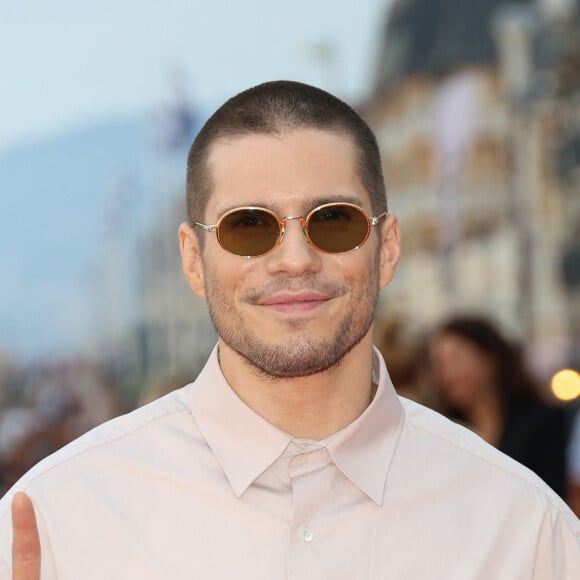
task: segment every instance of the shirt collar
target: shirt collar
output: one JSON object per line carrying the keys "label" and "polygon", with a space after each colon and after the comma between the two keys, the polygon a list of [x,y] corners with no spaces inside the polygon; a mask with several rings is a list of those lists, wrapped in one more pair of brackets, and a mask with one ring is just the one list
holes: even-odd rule
{"label": "shirt collar", "polygon": [[[274,427],[243,402],[230,387],[220,369],[217,345],[191,389],[191,411],[198,426],[224,472],[236,496],[240,497],[253,482],[281,456],[292,440],[291,436]],[[378,373],[378,388],[372,403],[354,422],[319,444],[326,447],[332,459],[348,479],[379,505],[382,501],[387,476],[403,422],[404,412],[388,375],[384,361],[379,351],[375,349],[374,360]]]}
{"label": "shirt collar", "polygon": [[332,459],[347,478],[377,504],[382,504],[389,469],[398,443],[404,420],[404,412],[403,407],[394,389],[383,358],[379,351],[375,347],[373,362],[375,368],[373,374],[379,376],[374,379],[378,386],[377,391],[370,405],[356,420],[329,438],[326,446]]}

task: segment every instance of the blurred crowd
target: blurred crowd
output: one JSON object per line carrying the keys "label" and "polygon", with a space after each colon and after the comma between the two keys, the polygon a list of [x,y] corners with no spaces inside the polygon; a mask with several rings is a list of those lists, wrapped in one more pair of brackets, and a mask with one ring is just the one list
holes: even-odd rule
{"label": "blurred crowd", "polygon": [[[580,515],[580,417],[577,402],[563,404],[550,395],[550,391],[527,370],[521,347],[506,337],[494,323],[480,316],[466,315],[447,319],[425,336],[412,338],[406,335],[404,325],[395,322],[384,325],[378,332],[378,346],[385,358],[393,384],[400,395],[424,404],[465,425],[491,444],[537,473]],[[23,367],[5,362],[0,365],[0,496],[27,470],[42,458],[98,424],[189,382],[191,377],[169,377],[148,384],[132,404],[124,403],[117,382],[98,363],[76,360],[52,364]]]}

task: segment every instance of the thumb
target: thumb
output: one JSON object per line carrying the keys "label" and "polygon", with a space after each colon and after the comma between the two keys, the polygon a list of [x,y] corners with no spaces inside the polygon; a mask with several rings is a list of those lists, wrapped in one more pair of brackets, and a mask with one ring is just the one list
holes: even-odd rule
{"label": "thumb", "polygon": [[31,500],[24,492],[17,492],[12,501],[13,543],[12,549],[13,569],[13,580],[40,580],[40,544],[34,508]]}

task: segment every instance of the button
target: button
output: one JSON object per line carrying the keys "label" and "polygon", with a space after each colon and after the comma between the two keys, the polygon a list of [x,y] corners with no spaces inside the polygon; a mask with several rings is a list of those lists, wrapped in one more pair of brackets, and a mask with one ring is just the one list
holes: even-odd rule
{"label": "button", "polygon": [[310,528],[310,523],[306,522],[303,529],[303,537],[304,541],[308,542],[312,542],[313,536],[312,532]]}

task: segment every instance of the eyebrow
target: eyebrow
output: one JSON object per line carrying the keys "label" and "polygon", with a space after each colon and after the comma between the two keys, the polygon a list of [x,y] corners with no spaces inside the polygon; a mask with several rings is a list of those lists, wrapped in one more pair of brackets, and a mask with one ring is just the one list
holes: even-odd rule
{"label": "eyebrow", "polygon": [[[337,202],[342,202],[351,203],[364,209],[363,201],[359,196],[351,195],[337,194],[313,198],[315,197],[306,198],[303,203],[303,215],[307,215],[312,209],[325,204]],[[277,211],[273,206],[266,205],[262,203],[257,203],[249,202],[245,204],[235,204],[224,208],[220,208],[217,214],[218,216],[217,220],[226,213],[232,210],[243,207],[255,207],[267,209],[276,213],[282,218],[281,212]]]}

